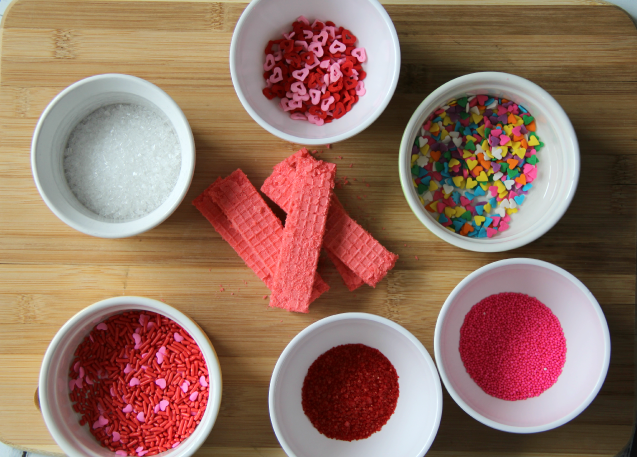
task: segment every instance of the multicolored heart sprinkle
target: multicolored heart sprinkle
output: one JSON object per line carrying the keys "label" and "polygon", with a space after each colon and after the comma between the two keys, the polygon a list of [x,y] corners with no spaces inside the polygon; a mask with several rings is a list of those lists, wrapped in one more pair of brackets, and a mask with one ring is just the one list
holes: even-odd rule
{"label": "multicolored heart sprinkle", "polygon": [[511,216],[518,211],[537,177],[538,152],[544,145],[537,136],[534,117],[522,106],[508,100],[484,95],[478,95],[453,99],[429,115],[416,138],[412,149],[411,164],[412,179],[422,204],[438,222],[451,231],[467,237],[489,238],[508,229]]}

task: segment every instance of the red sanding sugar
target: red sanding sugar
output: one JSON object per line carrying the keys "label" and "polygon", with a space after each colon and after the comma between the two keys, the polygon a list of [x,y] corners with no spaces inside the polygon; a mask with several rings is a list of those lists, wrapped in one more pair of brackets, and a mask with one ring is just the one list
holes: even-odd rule
{"label": "red sanding sugar", "polygon": [[519,293],[500,293],[488,297],[473,306],[466,316],[460,331],[460,356],[469,375],[486,393],[500,399],[514,401],[538,396],[554,384],[561,373],[565,362],[566,342],[562,328],[558,319],[549,308],[535,298]]}
{"label": "red sanding sugar", "polygon": [[209,395],[208,372],[201,350],[189,334],[172,320],[155,313],[132,311],[112,316],[95,326],[77,348],[69,373],[70,397],[74,410],[81,415],[80,425],[86,425],[101,445],[122,456],[150,456],[176,447],[196,429],[205,411]]}
{"label": "red sanding sugar", "polygon": [[334,347],[317,358],[310,367],[304,381],[302,392],[302,404],[305,414],[318,431],[329,438],[347,441],[365,439],[381,429],[387,422],[395,410],[399,394],[398,374],[392,364],[380,351],[362,344],[348,344]]}

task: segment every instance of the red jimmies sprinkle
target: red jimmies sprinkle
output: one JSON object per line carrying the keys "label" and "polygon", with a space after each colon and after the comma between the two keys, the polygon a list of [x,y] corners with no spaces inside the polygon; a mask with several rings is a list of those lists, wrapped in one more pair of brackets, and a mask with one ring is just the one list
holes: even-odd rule
{"label": "red jimmies sprinkle", "polygon": [[487,394],[505,400],[521,400],[538,396],[554,384],[561,373],[565,362],[566,350],[566,342],[562,328],[558,319],[549,308],[535,298],[519,293],[501,293],[487,297],[474,306],[467,314],[460,330],[460,355],[468,374]]}
{"label": "red jimmies sprinkle", "polygon": [[302,406],[306,415],[318,431],[329,438],[350,441],[364,439],[381,430],[395,411],[399,393],[398,375],[393,365],[380,351],[362,344],[349,344],[334,347],[317,358],[310,367],[304,381],[302,392]]}

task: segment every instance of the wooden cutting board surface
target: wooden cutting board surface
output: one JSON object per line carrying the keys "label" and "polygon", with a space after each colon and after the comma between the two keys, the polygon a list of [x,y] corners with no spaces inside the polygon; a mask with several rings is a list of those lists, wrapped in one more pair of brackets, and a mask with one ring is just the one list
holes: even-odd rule
{"label": "wooden cutting board surface", "polygon": [[[608,377],[598,397],[577,419],[555,430],[535,435],[514,435],[493,430],[468,417],[445,392],[442,424],[429,456],[614,456],[627,443],[632,430],[634,394],[634,328],[637,208],[637,30],[627,15],[614,6],[595,1],[525,2],[411,1],[387,3],[386,8],[395,23],[401,43],[403,61],[398,89],[388,108],[371,128],[323,153],[322,158],[336,162],[352,184],[336,191],[358,221],[400,258],[394,270],[374,289],[366,287],[349,294],[333,268],[322,262],[319,268],[333,289],[313,304],[307,316],[269,308],[262,296],[269,292],[189,202],[216,178],[241,167],[259,187],[274,165],[299,148],[267,133],[248,116],[234,93],[227,64],[231,33],[246,3],[145,1],[16,0],[3,19],[0,77],[0,440],[24,449],[59,452],[34,404],[40,362],[50,340],[68,318],[93,302],[117,295],[141,295],[163,300],[193,317],[209,335],[219,355],[225,383],[219,419],[199,455],[283,457],[269,421],[267,399],[269,379],[279,353],[300,330],[325,316],[357,310],[385,316],[408,328],[433,355],[433,333],[438,311],[453,287],[470,272],[490,262],[511,257],[531,257],[555,263],[577,276],[600,301],[611,329],[612,353]],[[527,247],[504,253],[482,254],[460,250],[436,238],[417,221],[401,194],[396,159],[402,133],[413,111],[428,93],[456,76],[484,70],[511,72],[532,80],[550,92],[566,110],[577,132],[583,157],[579,189],[567,214],[549,233]],[[133,74],[157,84],[176,100],[190,121],[197,144],[197,165],[192,186],[183,204],[165,223],[144,235],[120,240],[98,239],[73,231],[47,209],[35,188],[30,169],[30,141],[36,121],[47,103],[62,89],[85,76],[111,72]]]}

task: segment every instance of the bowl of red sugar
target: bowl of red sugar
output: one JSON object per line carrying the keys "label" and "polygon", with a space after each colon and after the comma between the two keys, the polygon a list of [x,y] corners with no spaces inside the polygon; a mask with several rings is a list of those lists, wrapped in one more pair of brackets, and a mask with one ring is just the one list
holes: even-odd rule
{"label": "bowl of red sugar", "polygon": [[428,451],[437,433],[442,413],[442,391],[436,367],[424,346],[406,329],[392,321],[376,315],[364,313],[345,313],[324,318],[301,331],[287,346],[278,359],[271,378],[269,393],[269,408],[272,425],[281,446],[289,457],[384,457],[388,456],[421,457]]}
{"label": "bowl of red sugar", "polygon": [[610,357],[610,339],[608,326],[600,305],[584,284],[565,270],[549,263],[532,259],[508,259],[486,265],[469,275],[454,288],[441,309],[435,328],[434,347],[437,366],[446,389],[459,406],[473,418],[495,429],[515,433],[536,433],[559,427],[579,415],[594,400],[606,378]]}
{"label": "bowl of red sugar", "polygon": [[171,306],[149,298],[125,296],[107,299],[89,306],[68,320],[55,336],[46,351],[39,376],[39,403],[46,426],[56,442],[65,454],[71,457],[131,455],[140,457],[159,454],[174,457],[192,456],[207,438],[216,420],[220,407],[222,387],[221,372],[215,351],[207,336],[193,320]]}
{"label": "bowl of red sugar", "polygon": [[[401,58],[399,41],[393,22],[378,0],[324,0],[320,1],[300,0],[254,0],[247,6],[237,23],[232,38],[229,61],[233,86],[242,105],[255,122],[274,135],[287,141],[307,145],[323,145],[346,140],[367,128],[380,116],[391,100],[398,82]],[[345,61],[353,47],[366,50],[364,55],[356,53],[355,68],[361,65],[356,76],[364,86],[355,90],[355,85],[342,87],[340,80],[349,79],[350,70],[345,70]],[[328,120],[317,122],[307,115],[316,111],[323,103],[309,97],[314,89],[316,96],[330,100],[320,114]],[[330,88],[320,82],[316,86],[311,80],[320,73],[321,78],[331,71],[335,63],[334,76],[328,83],[337,85],[338,89]],[[285,33],[295,47],[289,54],[277,44],[269,45],[270,41],[283,40]],[[298,102],[301,109],[285,110],[281,107],[281,100],[293,101],[298,95],[304,102]],[[264,94],[264,89],[273,87],[270,82],[282,87],[281,97],[268,98]],[[306,21],[311,29],[301,35],[292,31],[295,21]],[[319,28],[329,27],[332,22],[336,28],[334,35],[326,33],[320,40],[324,47],[316,47],[316,42],[321,34]],[[266,82],[263,77],[273,71],[272,65],[283,66],[283,76],[275,75]],[[288,63],[296,55],[310,59],[296,66]],[[337,32],[341,27],[347,29],[351,42]],[[329,56],[330,42],[335,46]],[[349,101],[350,95],[356,99],[354,104]],[[342,109],[337,108],[340,102],[347,112]],[[318,63],[329,65],[323,69]]]}

